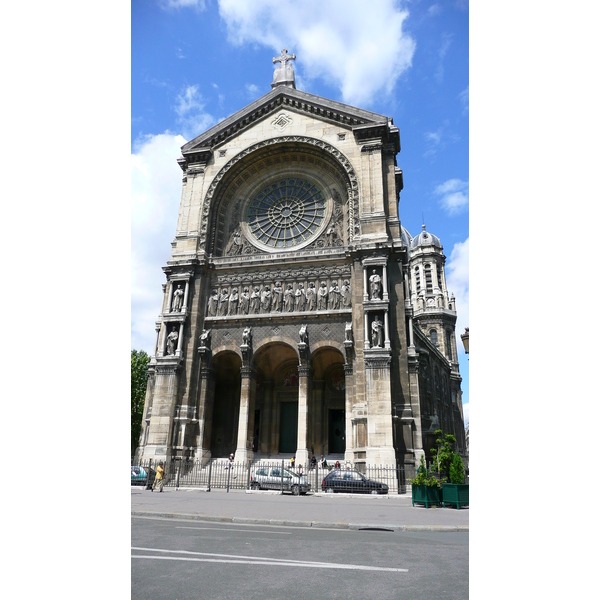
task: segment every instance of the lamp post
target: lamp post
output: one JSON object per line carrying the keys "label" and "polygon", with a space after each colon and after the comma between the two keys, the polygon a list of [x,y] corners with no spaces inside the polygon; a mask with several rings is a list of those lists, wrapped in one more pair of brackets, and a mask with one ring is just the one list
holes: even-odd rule
{"label": "lamp post", "polygon": [[463,343],[464,348],[467,355],[468,357],[469,351],[469,329],[467,326],[465,329],[465,333],[461,334],[461,339]]}

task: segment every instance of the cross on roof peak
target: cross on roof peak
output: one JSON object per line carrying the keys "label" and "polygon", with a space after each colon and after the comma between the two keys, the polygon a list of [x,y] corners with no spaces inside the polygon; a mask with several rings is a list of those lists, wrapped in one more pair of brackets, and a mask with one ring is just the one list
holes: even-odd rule
{"label": "cross on roof peak", "polygon": [[274,57],[273,60],[273,64],[280,62],[282,67],[285,67],[287,62],[296,59],[296,55],[295,54],[291,54],[291,55],[287,53],[287,49],[282,49],[281,54],[279,57]]}

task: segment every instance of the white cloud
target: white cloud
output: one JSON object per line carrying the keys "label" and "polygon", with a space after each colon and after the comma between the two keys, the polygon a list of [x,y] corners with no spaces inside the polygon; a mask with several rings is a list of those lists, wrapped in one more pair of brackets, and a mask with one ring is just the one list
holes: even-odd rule
{"label": "white cloud", "polygon": [[300,3],[286,4],[284,9],[278,0],[219,0],[219,11],[227,26],[228,38],[233,44],[256,43],[272,48],[275,57],[283,47],[298,57],[296,70],[301,70],[305,78],[320,78],[340,89],[344,102],[366,106],[379,94],[390,94],[402,73],[411,66],[416,43],[410,36],[402,31],[402,26],[409,13],[399,8],[394,0],[381,0],[375,3],[366,3],[361,0],[307,0]]}
{"label": "white cloud", "polygon": [[188,139],[192,139],[206,130],[215,124],[216,120],[213,116],[204,111],[205,102],[199,90],[198,84],[185,87],[178,95],[174,109],[178,117],[178,122],[181,126],[183,135]]}
{"label": "white cloud", "polygon": [[260,94],[260,90],[258,86],[254,84],[246,84],[246,90],[249,98],[253,99],[258,97]]}
{"label": "white cloud", "polygon": [[464,422],[465,426],[467,426],[469,422],[469,404],[468,402],[465,404],[463,404],[463,410]]}
{"label": "white cloud", "polygon": [[167,10],[175,10],[183,8],[193,8],[198,11],[202,11],[206,9],[206,4],[205,0],[159,0],[158,4],[162,9]]}
{"label": "white cloud", "polygon": [[[456,302],[457,320],[456,328],[457,338],[463,333],[465,328],[469,326],[469,237],[465,241],[455,244],[452,250],[446,266],[446,278],[448,291],[450,295],[454,294]],[[459,352],[465,352],[460,341],[457,345]]]}
{"label": "white cloud", "polygon": [[136,142],[131,158],[131,194],[132,202],[131,225],[131,312],[132,316],[131,331],[131,347],[152,353],[154,349],[155,333],[154,325],[160,312],[162,300],[162,286],[166,279],[161,268],[170,257],[170,244],[175,234],[181,194],[181,181],[182,173],[176,161],[181,155],[180,147],[187,141],[181,136],[166,132],[155,136],[149,135]]}
{"label": "white cloud", "polygon": [[468,113],[469,109],[469,87],[468,87],[460,93],[458,97],[461,104],[463,108],[462,114],[465,115]]}
{"label": "white cloud", "polygon": [[459,179],[450,179],[436,187],[434,191],[436,195],[441,196],[440,200],[440,204],[445,211],[450,215],[454,215],[460,213],[468,206],[469,200],[468,190],[469,184]]}

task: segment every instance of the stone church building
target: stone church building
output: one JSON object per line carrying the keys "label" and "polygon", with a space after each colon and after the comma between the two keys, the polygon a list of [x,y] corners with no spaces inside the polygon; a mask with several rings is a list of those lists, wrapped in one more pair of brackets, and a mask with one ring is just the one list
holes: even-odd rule
{"label": "stone church building", "polygon": [[391,118],[296,90],[291,56],[285,49],[277,59],[271,91],[183,146],[179,164],[183,173],[181,204],[171,257],[165,268],[164,300],[156,327],[156,347],[150,365],[138,459],[168,460],[176,456],[204,461],[235,453],[235,461],[296,457],[297,463],[307,463],[313,455],[349,462],[359,469],[365,465],[402,465],[410,477],[423,452],[429,455],[435,428],[455,434],[464,452],[464,429],[455,331],[456,305],[446,286],[443,248],[439,239],[424,229],[413,238],[399,220],[399,198],[404,178],[395,158],[400,151],[399,131]]}

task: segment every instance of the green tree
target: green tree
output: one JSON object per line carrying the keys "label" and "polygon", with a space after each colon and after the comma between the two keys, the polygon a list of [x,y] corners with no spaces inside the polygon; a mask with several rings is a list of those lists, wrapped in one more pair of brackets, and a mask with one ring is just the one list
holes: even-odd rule
{"label": "green tree", "polygon": [[147,371],[150,358],[145,351],[131,350],[131,454],[134,454],[138,444],[141,428],[148,375]]}
{"label": "green tree", "polygon": [[462,466],[462,460],[458,454],[453,450],[457,440],[454,435],[450,434],[443,435],[442,429],[439,429],[434,432],[436,436],[436,448],[431,449],[436,470],[440,474],[452,483],[463,483],[464,477],[464,468],[459,470],[458,463]]}

